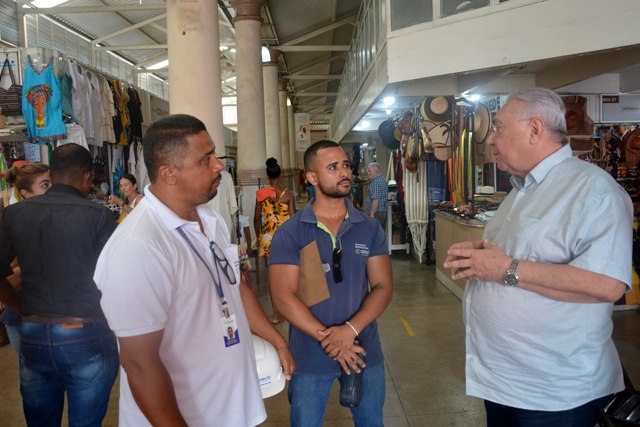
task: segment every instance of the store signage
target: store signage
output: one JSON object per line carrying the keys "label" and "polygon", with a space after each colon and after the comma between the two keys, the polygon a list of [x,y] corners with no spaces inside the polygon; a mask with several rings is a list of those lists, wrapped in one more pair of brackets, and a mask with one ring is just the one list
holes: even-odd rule
{"label": "store signage", "polygon": [[636,123],[640,122],[640,95],[630,94],[608,94],[604,95],[601,95],[601,123]]}
{"label": "store signage", "polygon": [[308,113],[296,113],[294,116],[296,151],[305,151],[309,147],[311,138],[310,137],[310,121]]}

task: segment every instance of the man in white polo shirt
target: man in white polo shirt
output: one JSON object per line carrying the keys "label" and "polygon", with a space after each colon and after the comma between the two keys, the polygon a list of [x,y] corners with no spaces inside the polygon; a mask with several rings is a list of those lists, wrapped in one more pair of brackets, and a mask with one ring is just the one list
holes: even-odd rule
{"label": "man in white polo shirt", "polygon": [[215,157],[215,147],[202,121],[187,115],[172,115],[155,122],[148,130],[143,143],[145,160],[151,183],[145,190],[145,197],[113,235],[100,255],[94,278],[102,294],[101,304],[111,328],[119,340],[121,365],[120,426],[253,426],[265,421],[266,415],[260,392],[251,337],[252,332],[272,343],[277,350],[287,379],[295,367],[286,342],[269,321],[252,291],[240,277],[237,246],[231,244],[224,220],[206,204],[216,193],[224,165]]}

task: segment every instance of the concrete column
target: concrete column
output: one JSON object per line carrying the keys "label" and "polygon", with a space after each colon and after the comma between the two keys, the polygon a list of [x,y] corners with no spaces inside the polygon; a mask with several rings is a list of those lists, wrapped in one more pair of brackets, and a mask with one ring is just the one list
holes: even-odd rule
{"label": "concrete column", "polygon": [[293,111],[293,106],[289,105],[287,108],[287,118],[289,146],[290,159],[291,171],[293,178],[293,188],[297,200],[300,196],[299,185],[300,185],[299,178],[299,171],[300,167],[298,163],[295,139],[295,127]]}
{"label": "concrete column", "polygon": [[283,168],[283,155],[281,145],[279,98],[278,89],[278,73],[277,58],[280,52],[270,50],[271,58],[270,62],[263,63],[264,104],[265,124],[266,156],[276,158]]}
{"label": "concrete column", "polygon": [[278,93],[279,105],[279,117],[280,121],[279,126],[282,157],[282,165],[285,170],[290,170],[292,167],[291,155],[289,145],[290,144],[289,137],[287,103],[287,92],[286,87],[280,89]]}
{"label": "concrete column", "polygon": [[231,4],[237,13],[234,22],[236,41],[236,71],[238,131],[238,184],[242,187],[241,196],[242,213],[250,218],[252,224],[255,205],[255,191],[258,187],[258,179],[266,183],[266,150],[264,99],[261,54],[261,28],[262,20],[260,12],[264,0],[233,0]]}
{"label": "concrete column", "polygon": [[299,169],[302,165],[298,165],[298,157],[296,148],[295,131],[295,124],[294,119],[293,106],[289,105],[287,107],[287,118],[288,132],[290,160],[290,164],[292,169]]}
{"label": "concrete column", "polygon": [[180,113],[193,115],[203,121],[214,141],[217,153],[222,155],[225,153],[221,97],[221,75],[219,53],[219,31],[217,3],[209,0],[173,0],[167,2],[167,32],[170,86],[169,90],[170,114]]}

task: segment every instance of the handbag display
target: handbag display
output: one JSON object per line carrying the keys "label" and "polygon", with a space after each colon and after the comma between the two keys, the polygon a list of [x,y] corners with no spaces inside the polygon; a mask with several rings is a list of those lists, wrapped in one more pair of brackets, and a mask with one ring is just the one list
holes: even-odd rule
{"label": "handbag display", "polygon": [[12,85],[8,89],[0,88],[0,106],[3,116],[18,116],[22,115],[22,86],[17,84],[9,59],[7,58],[4,62],[0,76],[0,80],[4,74],[6,68],[8,70]]}

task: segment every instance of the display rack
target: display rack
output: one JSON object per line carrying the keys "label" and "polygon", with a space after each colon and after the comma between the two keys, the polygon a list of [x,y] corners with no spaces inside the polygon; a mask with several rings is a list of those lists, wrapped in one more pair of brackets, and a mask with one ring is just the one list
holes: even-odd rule
{"label": "display rack", "polygon": [[391,200],[387,202],[387,219],[386,228],[388,247],[388,252],[390,256],[393,250],[405,250],[408,255],[410,251],[410,247],[408,243],[397,244],[393,244],[393,221],[392,219],[393,207],[397,206],[397,202]]}

